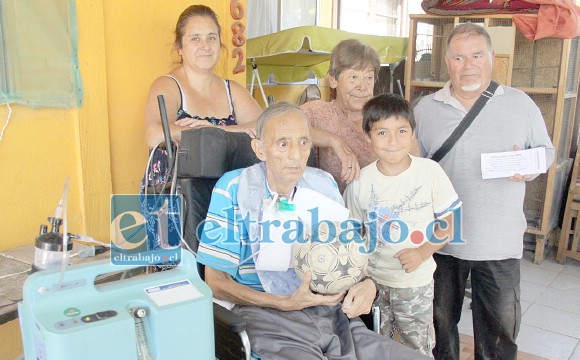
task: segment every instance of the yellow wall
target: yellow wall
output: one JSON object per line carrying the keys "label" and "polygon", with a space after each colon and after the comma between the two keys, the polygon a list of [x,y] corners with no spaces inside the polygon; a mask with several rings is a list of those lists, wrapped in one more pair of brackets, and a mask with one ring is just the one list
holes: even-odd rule
{"label": "yellow wall", "polygon": [[[109,118],[111,149],[111,167],[113,182],[113,192],[118,193],[133,193],[137,190],[146,165],[147,148],[144,138],[143,111],[149,86],[155,78],[168,72],[177,65],[178,56],[173,50],[175,24],[180,13],[193,2],[189,0],[173,0],[169,2],[161,2],[157,0],[141,1],[137,7],[134,1],[104,1]],[[211,6],[218,15],[222,28],[223,43],[228,47],[221,55],[222,63],[218,65],[217,72],[222,76],[236,80],[244,84],[245,74],[232,75],[232,71],[236,60],[232,59],[231,26],[233,20],[230,14],[229,1],[196,1],[195,3]]]}
{"label": "yellow wall", "polygon": [[[47,223],[47,217],[53,215],[62,193],[66,177],[70,177],[70,191],[68,201],[69,232],[88,233],[97,238],[103,239],[108,232],[106,228],[108,207],[104,199],[111,191],[106,90],[104,79],[104,63],[102,23],[99,19],[100,1],[88,0],[78,6],[79,32],[79,60],[85,95],[83,108],[67,110],[43,109],[32,109],[12,104],[12,115],[0,146],[0,197],[0,226],[4,234],[0,239],[0,251],[33,242],[41,223]],[[8,115],[7,105],[0,108],[0,118],[5,119]]]}
{"label": "yellow wall", "polygon": [[[175,23],[181,11],[193,3],[185,0],[160,1],[156,0],[130,1],[81,0],[76,2],[79,33],[79,59],[85,97],[81,108],[68,110],[34,109],[13,105],[11,119],[0,145],[0,228],[3,234],[0,238],[0,251],[34,242],[40,223],[47,223],[46,217],[53,216],[67,176],[71,179],[68,206],[69,231],[90,235],[99,240],[108,241],[109,198],[111,193],[136,193],[147,161],[147,148],[144,140],[143,109],[148,87],[154,78],[167,72],[175,65],[175,56],[171,56]],[[229,0],[195,2],[211,6],[220,18],[226,50],[217,71],[221,75],[245,83],[245,74],[231,75],[236,60],[232,59],[231,26],[234,20],[230,17]],[[8,107],[0,106],[0,126],[8,116]]]}
{"label": "yellow wall", "polygon": [[[71,176],[71,191],[69,204],[69,213],[74,216],[69,216],[70,226],[77,229],[83,224],[79,212],[79,188],[76,163],[78,158],[78,153],[74,143],[75,133],[75,115],[73,111],[55,110],[36,111],[12,104],[12,113],[9,124],[5,131],[0,147],[0,228],[4,229],[0,242],[0,250],[20,244],[32,242],[40,224],[48,222],[46,217],[53,215],[61,195],[66,176]],[[8,115],[7,106],[0,107],[0,119],[4,122]]]}

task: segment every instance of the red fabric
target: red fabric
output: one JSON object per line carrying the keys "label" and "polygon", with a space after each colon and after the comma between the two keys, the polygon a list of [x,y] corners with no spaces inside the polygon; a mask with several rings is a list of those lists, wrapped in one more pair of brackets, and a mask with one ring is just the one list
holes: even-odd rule
{"label": "red fabric", "polygon": [[460,15],[479,15],[509,13],[538,13],[537,17],[520,16],[516,15],[513,18],[517,28],[531,41],[549,37],[560,38],[572,38],[580,36],[580,7],[574,4],[572,0],[446,0],[422,0],[421,6],[426,13],[436,15],[445,15],[449,16]]}
{"label": "red fabric", "polygon": [[549,37],[558,38],[572,38],[580,36],[580,7],[576,5],[570,0],[527,0],[528,2],[540,5],[538,17],[514,16],[513,19],[518,29],[531,41]]}
{"label": "red fabric", "polygon": [[488,0],[423,0],[421,6],[426,13],[436,15],[468,15],[512,13],[533,13],[537,12],[540,6],[529,1],[519,0]]}

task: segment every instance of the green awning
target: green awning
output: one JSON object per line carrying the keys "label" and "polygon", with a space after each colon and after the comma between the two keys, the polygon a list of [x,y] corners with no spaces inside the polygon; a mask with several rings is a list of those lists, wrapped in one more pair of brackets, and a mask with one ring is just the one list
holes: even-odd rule
{"label": "green awning", "polygon": [[314,26],[304,26],[281,31],[268,35],[248,39],[246,45],[247,66],[246,71],[249,83],[252,75],[252,59],[256,63],[260,77],[264,82],[272,73],[276,82],[296,82],[306,80],[310,71],[318,78],[326,77],[328,71],[330,54],[332,50],[340,41],[351,38],[356,38],[375,49],[379,55],[382,65],[400,61],[406,58],[408,38],[357,34],[340,30]]}

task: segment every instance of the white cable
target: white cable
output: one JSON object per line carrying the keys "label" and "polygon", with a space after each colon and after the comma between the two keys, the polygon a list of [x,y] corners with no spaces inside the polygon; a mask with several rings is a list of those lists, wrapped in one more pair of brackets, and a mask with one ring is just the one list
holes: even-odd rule
{"label": "white cable", "polygon": [[13,276],[15,276],[21,274],[27,273],[31,270],[29,269],[25,270],[24,270],[20,272],[9,274],[4,275],[0,276],[0,280],[6,278]]}
{"label": "white cable", "polygon": [[[159,146],[161,142],[159,142],[153,147],[149,157],[145,173],[145,184],[144,195],[147,195],[148,185],[148,175],[153,155],[155,151]],[[177,176],[177,155],[175,158],[174,173],[170,190],[170,195],[176,195],[176,190],[175,183]],[[192,250],[183,237],[183,231],[178,230],[180,239],[180,243],[184,245],[186,249],[192,253],[196,258],[198,257],[197,253]],[[244,259],[236,265],[226,266],[223,268],[236,268],[244,264],[250,260],[258,255],[259,251]],[[171,220],[174,224],[176,229],[181,229],[181,227],[178,227],[174,216],[172,216]],[[213,264],[211,265],[222,266],[208,261],[208,265]],[[84,235],[80,235],[81,237]]]}
{"label": "white cable", "polygon": [[63,210],[66,205],[67,198],[65,197],[65,193],[67,196],[68,192],[68,187],[70,180],[68,176],[65,182],[65,186],[63,192],[63,194],[59,200],[59,202],[55,211],[54,218],[57,219],[63,219],[63,225],[64,223],[63,214]]}
{"label": "white cable", "polygon": [[0,253],[0,256],[4,257],[8,259],[20,261],[21,260],[19,260],[15,257],[11,255],[4,253]]}
{"label": "white cable", "polygon": [[[241,261],[237,264],[226,266],[221,265],[211,261],[206,260],[206,264],[211,266],[212,265],[219,267],[228,269],[231,268],[237,268],[250,260],[255,257],[259,254],[260,250],[256,251],[258,252],[253,253],[249,256]],[[198,256],[196,252],[192,250],[188,243],[184,239],[182,230],[178,232],[180,239],[180,243],[184,245],[187,251],[193,254],[196,259]],[[171,216],[171,220],[173,223],[176,229],[180,229],[176,221],[175,216]],[[174,213],[176,212],[171,212]]]}
{"label": "white cable", "polygon": [[[76,240],[77,242],[89,243],[93,243],[99,245],[105,246],[106,247],[110,247],[111,245],[110,243],[106,243],[99,241],[98,241],[87,235],[84,235],[80,234],[75,236],[79,237]],[[74,238],[72,241],[76,241],[75,240]]]}
{"label": "white cable", "polygon": [[6,94],[4,93],[2,93],[2,94],[6,100],[6,105],[8,109],[8,115],[5,124],[0,132],[0,142],[1,142],[5,131],[10,121],[12,113],[12,108],[11,108],[9,100]]}
{"label": "white cable", "polygon": [[55,214],[59,212],[59,207],[62,213],[63,235],[62,233],[63,241],[62,239],[63,247],[63,253],[61,265],[60,278],[58,286],[60,288],[62,284],[64,277],[64,272],[68,265],[69,261],[68,245],[68,241],[69,235],[68,236],[67,211],[68,194],[70,182],[70,177],[67,177],[65,183],[62,197],[61,198]]}
{"label": "white cable", "polygon": [[[260,250],[259,250],[257,251],[241,261],[237,264],[235,265],[225,266],[209,261],[206,260],[207,265],[214,265],[218,267],[230,269],[228,268],[237,268],[242,265],[249,261],[251,259],[255,257],[259,254]],[[192,250],[183,237],[183,232],[178,233],[180,237],[180,241],[184,246],[185,244],[186,249],[193,254],[195,258],[199,258],[196,252]],[[172,216],[171,218],[174,223],[176,229],[178,228],[177,225],[175,218]]]}

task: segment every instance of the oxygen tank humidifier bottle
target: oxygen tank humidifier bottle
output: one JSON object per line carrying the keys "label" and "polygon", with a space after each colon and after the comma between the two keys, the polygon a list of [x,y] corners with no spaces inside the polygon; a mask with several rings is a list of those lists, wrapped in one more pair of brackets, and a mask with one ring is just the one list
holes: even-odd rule
{"label": "oxygen tank humidifier bottle", "polygon": [[[41,225],[39,234],[35,240],[35,247],[34,260],[31,272],[60,267],[63,259],[63,237],[59,230],[59,228],[62,223],[62,219],[58,218],[50,217],[48,219],[51,224],[51,230],[49,233],[46,225]],[[68,242],[66,251],[70,253],[73,246],[72,242]]]}

